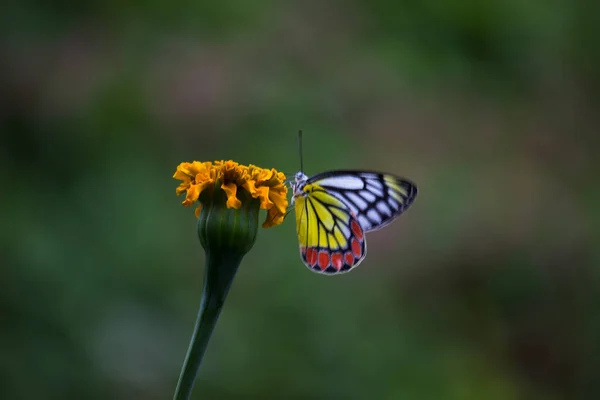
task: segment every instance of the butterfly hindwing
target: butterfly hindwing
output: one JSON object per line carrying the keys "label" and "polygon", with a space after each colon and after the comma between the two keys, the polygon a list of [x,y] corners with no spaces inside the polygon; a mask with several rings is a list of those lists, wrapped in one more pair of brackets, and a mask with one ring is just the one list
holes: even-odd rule
{"label": "butterfly hindwing", "polygon": [[334,196],[349,208],[356,217],[364,232],[368,232],[379,229],[388,224],[405,211],[415,200],[417,193],[416,185],[406,179],[383,173],[366,171],[341,171],[331,171],[316,175],[308,179],[307,185],[317,185],[326,192]]}
{"label": "butterfly hindwing", "polygon": [[306,266],[315,272],[327,274],[337,274],[349,271],[360,263],[366,255],[366,243],[363,229],[350,208],[338,198],[316,184],[304,186],[304,195],[296,198],[295,205],[297,228],[301,257]]}

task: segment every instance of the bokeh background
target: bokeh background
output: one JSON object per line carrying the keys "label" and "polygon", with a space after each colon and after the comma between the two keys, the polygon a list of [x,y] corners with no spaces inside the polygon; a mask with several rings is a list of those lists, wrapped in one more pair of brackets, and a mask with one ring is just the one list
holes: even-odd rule
{"label": "bokeh background", "polygon": [[311,273],[300,262],[293,218],[280,227],[260,231],[256,245],[243,262],[216,329],[196,384],[194,399],[600,399],[600,194],[599,177],[600,5],[591,1],[391,1],[385,0],[317,1],[71,1],[7,0],[0,14],[0,239],[0,399],[171,399],[195,320],[203,277],[204,255],[196,236],[193,210],[182,207],[172,175],[180,161],[230,159],[294,173],[299,167],[295,132],[305,130],[304,162],[307,175],[335,168],[377,169],[408,177],[419,185],[420,195],[412,208],[393,225],[368,235],[369,255],[356,271],[334,279]]}

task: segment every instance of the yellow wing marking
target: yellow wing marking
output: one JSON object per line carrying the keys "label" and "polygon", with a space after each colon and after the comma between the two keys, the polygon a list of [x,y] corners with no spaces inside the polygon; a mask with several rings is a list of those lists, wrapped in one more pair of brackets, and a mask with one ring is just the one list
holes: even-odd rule
{"label": "yellow wing marking", "polygon": [[[308,197],[318,201],[312,203],[318,203],[325,208],[325,206],[330,206],[326,208],[329,214],[332,214],[346,224],[349,224],[350,216],[347,211],[347,205],[345,204],[333,195],[326,192],[327,191],[320,186],[315,184],[309,184],[304,187],[304,190]],[[326,225],[329,231],[331,228],[327,225]]]}
{"label": "yellow wing marking", "polygon": [[313,206],[315,211],[317,215],[318,220],[323,224],[328,231],[332,229],[334,225],[334,220],[333,216],[329,210],[319,201],[312,200],[314,196],[309,195],[307,201]]}
{"label": "yellow wing marking", "polygon": [[306,199],[303,197],[299,197],[295,199],[295,207],[296,221],[297,233],[299,242],[302,247],[307,247],[308,237],[307,226],[308,218],[306,208]]}
{"label": "yellow wing marking", "polygon": [[339,246],[338,247],[338,243],[335,237],[332,233],[328,233],[328,238],[329,246],[328,246],[330,250],[337,250]]}
{"label": "yellow wing marking", "polygon": [[334,235],[337,240],[337,241],[342,248],[344,248],[348,247],[347,244],[347,240],[346,236],[342,233],[339,227],[335,227],[334,230]]}
{"label": "yellow wing marking", "polygon": [[319,245],[319,227],[317,215],[312,205],[312,202],[305,197],[298,197],[295,201],[297,232],[299,242],[302,247],[315,247]]}
{"label": "yellow wing marking", "polygon": [[298,196],[295,200],[296,219],[298,239],[301,246],[306,247],[317,247],[328,248],[334,250],[347,247],[348,241],[347,237],[350,233],[348,227],[351,217],[347,206],[336,197],[326,192],[322,187],[313,184],[304,186],[305,196]]}
{"label": "yellow wing marking", "polygon": [[347,211],[336,208],[331,208],[331,212],[339,219],[343,222],[349,225],[350,215]]}
{"label": "yellow wing marking", "polygon": [[401,204],[403,204],[405,199],[400,195],[408,196],[407,190],[398,184],[396,179],[392,176],[386,175],[384,177],[384,181],[387,186],[392,189],[389,192],[391,196]]}
{"label": "yellow wing marking", "polygon": [[338,207],[343,207],[343,204],[335,197],[329,194],[321,187],[313,184],[314,185],[307,185],[309,190],[304,190],[314,198],[324,204],[331,205]]}
{"label": "yellow wing marking", "polygon": [[323,228],[322,224],[321,226],[318,226],[318,231],[319,241],[318,239],[319,247],[321,247],[326,248],[328,245],[327,235],[327,231],[324,229]]}

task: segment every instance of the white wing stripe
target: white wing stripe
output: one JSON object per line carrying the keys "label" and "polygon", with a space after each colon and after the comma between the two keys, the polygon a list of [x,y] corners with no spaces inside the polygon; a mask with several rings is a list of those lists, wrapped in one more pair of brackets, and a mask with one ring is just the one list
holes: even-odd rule
{"label": "white wing stripe", "polygon": [[384,188],[383,183],[378,180],[374,179],[367,179],[367,184],[369,184],[373,186],[375,188],[381,190]]}
{"label": "white wing stripe", "polygon": [[339,222],[338,226],[344,237],[345,236],[347,238],[351,236],[351,233],[349,227],[343,223]]}
{"label": "white wing stripe", "polygon": [[382,221],[382,216],[374,209],[369,209],[367,212],[367,216],[375,225],[379,225]]}
{"label": "white wing stripe", "polygon": [[363,189],[364,185],[364,182],[361,178],[352,176],[344,176],[342,177],[331,177],[320,180],[318,183],[321,186],[327,186],[331,187],[335,189],[353,189],[351,190]]}
{"label": "white wing stripe", "polygon": [[371,184],[367,184],[367,190],[369,191],[373,194],[378,197],[383,197],[384,195],[382,188],[378,188]]}
{"label": "white wing stripe", "polygon": [[383,214],[387,216],[391,216],[392,215],[392,211],[389,206],[388,204],[383,201],[381,201],[376,204],[376,206],[378,211]]}
{"label": "white wing stripe", "polygon": [[376,198],[376,196],[372,193],[367,190],[363,190],[359,192],[359,195],[364,198],[367,202],[371,203],[375,202]]}
{"label": "white wing stripe", "polygon": [[363,230],[366,231],[372,227],[373,225],[367,218],[364,214],[360,214],[357,219],[360,225]]}
{"label": "white wing stripe", "polygon": [[353,192],[349,192],[345,194],[356,206],[359,210],[364,210],[368,207],[368,203],[361,197],[355,193]]}

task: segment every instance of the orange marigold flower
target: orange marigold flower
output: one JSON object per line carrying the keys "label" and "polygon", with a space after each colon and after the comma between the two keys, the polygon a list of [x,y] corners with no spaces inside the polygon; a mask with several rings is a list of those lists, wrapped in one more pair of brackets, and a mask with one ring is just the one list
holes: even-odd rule
{"label": "orange marigold flower", "polygon": [[[182,162],[178,167],[173,177],[182,181],[176,189],[177,196],[186,192],[186,197],[182,204],[189,207],[199,199],[202,193],[207,190],[212,192],[216,188],[221,188],[227,195],[227,208],[239,209],[242,203],[238,197],[238,190],[246,190],[252,197],[260,200],[260,208],[267,210],[267,217],[262,226],[266,228],[281,224],[284,218],[288,204],[287,195],[287,188],[284,182],[286,178],[284,174],[274,169],[265,169],[252,165],[246,166],[230,160],[210,162]],[[196,217],[200,216],[201,204],[196,209]]]}

